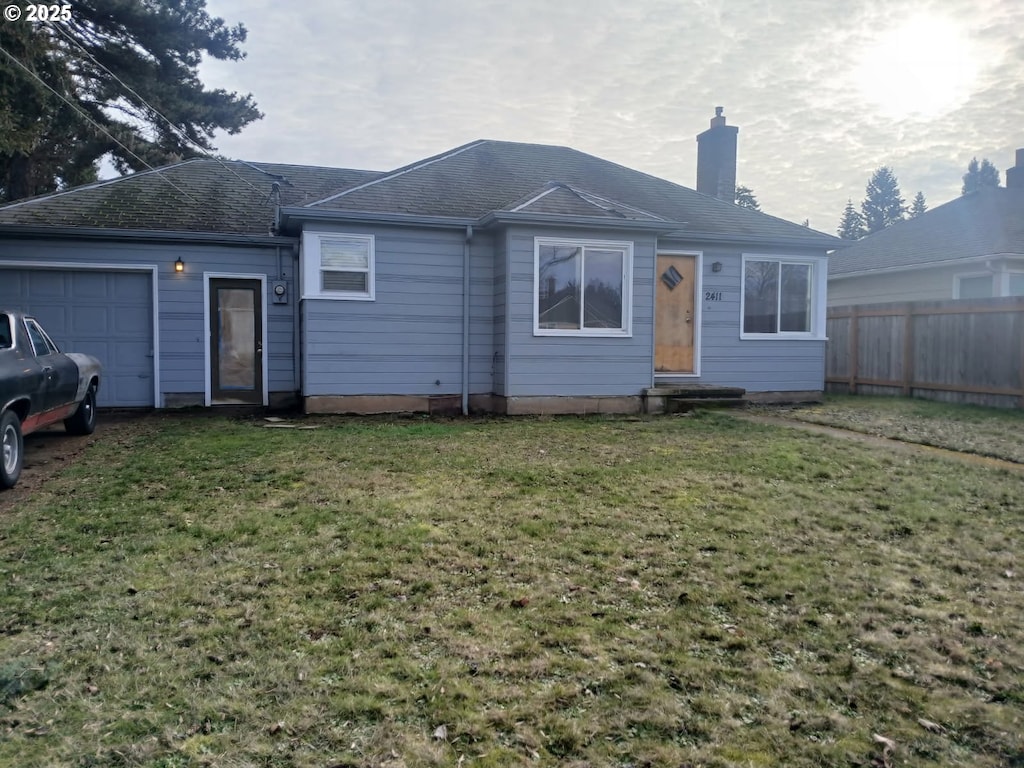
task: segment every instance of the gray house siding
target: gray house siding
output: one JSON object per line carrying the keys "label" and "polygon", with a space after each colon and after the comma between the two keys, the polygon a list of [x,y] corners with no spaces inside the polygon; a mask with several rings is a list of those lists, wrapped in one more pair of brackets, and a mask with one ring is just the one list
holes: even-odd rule
{"label": "gray house siding", "polygon": [[[699,297],[701,344],[700,375],[695,381],[710,384],[741,387],[751,392],[822,391],[824,384],[824,340],[741,339],[742,250],[738,248],[704,247],[673,241],[661,241],[661,250],[700,250],[703,254],[702,289]],[[820,252],[802,254],[774,249],[778,255],[797,256],[821,256]],[[773,253],[772,249],[756,248],[757,254]],[[722,300],[707,300],[709,294],[715,296],[720,292]],[[722,263],[721,271],[713,272],[714,262]]]}
{"label": "gray house siding", "polygon": [[[361,301],[312,298],[302,300],[303,344],[303,394],[307,396],[388,395],[454,395],[462,392],[463,270],[465,231],[453,229],[421,229],[354,226],[318,226],[309,230],[369,234],[375,237],[375,300]],[[491,304],[493,248],[489,236],[476,235],[471,245],[470,330],[470,384],[472,393],[492,392],[493,322]]]}
{"label": "gray house siding", "polygon": [[[150,379],[146,399],[117,397],[117,386],[109,391],[101,385],[100,405],[111,406],[165,405],[191,403],[202,404],[206,383],[204,304],[204,272],[217,272],[267,278],[268,286],[274,279],[284,279],[289,285],[290,304],[274,305],[266,295],[268,318],[264,347],[268,355],[268,392],[293,393],[298,389],[295,372],[294,322],[295,310],[294,260],[286,247],[279,261],[277,247],[202,245],[191,243],[147,243],[124,240],[5,240],[0,244],[0,281],[6,268],[22,272],[39,268],[74,272],[77,265],[96,273],[115,273],[127,268],[145,267],[148,309],[152,316],[152,268],[156,268],[158,345],[154,343],[150,318],[148,333],[151,337],[144,353],[135,349],[135,345],[118,345],[102,354],[106,377],[114,381],[126,369],[139,364],[138,355],[146,354]],[[174,273],[173,262],[180,257],[186,265],[184,274]],[[34,266],[13,266],[10,262],[28,262]],[[152,353],[159,348],[159,359],[153,365]],[[154,388],[152,375],[155,370],[160,379]],[[32,296],[21,299],[31,305]],[[73,304],[77,301],[73,295],[67,299]],[[133,370],[129,375],[139,377]]]}
{"label": "gray house siding", "polygon": [[[507,334],[507,397],[549,396],[609,396],[638,395],[652,383],[653,357],[653,285],[655,238],[653,234],[587,230],[572,228],[547,229],[510,227],[508,233],[509,304]],[[534,273],[535,255],[534,240],[536,236],[633,242],[632,336],[628,338],[534,336]]]}

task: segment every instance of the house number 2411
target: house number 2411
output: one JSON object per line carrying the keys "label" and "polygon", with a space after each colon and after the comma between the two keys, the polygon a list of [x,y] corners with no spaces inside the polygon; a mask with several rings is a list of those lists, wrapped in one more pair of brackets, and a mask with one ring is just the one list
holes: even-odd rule
{"label": "house number 2411", "polygon": [[723,291],[704,291],[704,301],[723,301]]}

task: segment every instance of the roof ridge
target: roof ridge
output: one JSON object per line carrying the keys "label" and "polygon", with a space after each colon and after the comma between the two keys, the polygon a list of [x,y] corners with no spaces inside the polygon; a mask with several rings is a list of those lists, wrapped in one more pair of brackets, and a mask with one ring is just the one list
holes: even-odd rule
{"label": "roof ridge", "polygon": [[390,180],[457,155],[486,143],[486,140],[477,140],[445,152],[416,162],[387,173],[363,183],[348,188],[322,199],[308,203],[303,207],[313,207],[326,202],[332,201],[348,194],[382,182]]}
{"label": "roof ridge", "polygon": [[4,211],[30,204],[49,200],[70,194],[95,189],[136,178],[164,172],[187,164],[209,159],[204,157],[195,157],[186,159],[172,164],[120,176],[110,179],[103,179],[57,191],[37,195],[0,206],[0,211]]}

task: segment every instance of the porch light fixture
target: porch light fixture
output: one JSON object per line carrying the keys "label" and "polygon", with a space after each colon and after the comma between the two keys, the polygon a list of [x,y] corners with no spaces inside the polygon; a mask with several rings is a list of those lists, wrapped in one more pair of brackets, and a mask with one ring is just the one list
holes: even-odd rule
{"label": "porch light fixture", "polygon": [[182,273],[184,270],[184,263],[180,257],[174,262],[174,269],[176,273]]}
{"label": "porch light fixture", "polygon": [[722,262],[718,261],[712,263],[712,271],[716,273],[720,272],[722,269]]}

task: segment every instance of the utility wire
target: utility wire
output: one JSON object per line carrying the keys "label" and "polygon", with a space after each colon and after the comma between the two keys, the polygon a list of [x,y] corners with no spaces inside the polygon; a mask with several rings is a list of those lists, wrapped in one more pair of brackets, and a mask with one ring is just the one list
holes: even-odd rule
{"label": "utility wire", "polygon": [[53,25],[52,28],[61,36],[79,49],[98,67],[105,72],[152,113],[164,121],[174,134],[199,150],[204,156],[217,162],[226,170],[262,196],[262,190],[241,176],[237,172],[190,137],[183,131],[108,68],[97,60],[83,45],[58,25]]}
{"label": "utility wire", "polygon": [[64,95],[59,92],[47,83],[16,57],[0,45],[0,51],[26,73],[69,106],[89,123],[99,130],[130,155],[148,169],[156,173],[164,181],[189,200],[198,205],[202,204],[165,176],[158,170],[150,165],[105,128],[97,122],[83,110]]}

